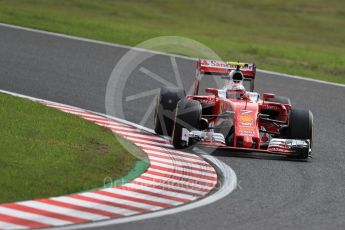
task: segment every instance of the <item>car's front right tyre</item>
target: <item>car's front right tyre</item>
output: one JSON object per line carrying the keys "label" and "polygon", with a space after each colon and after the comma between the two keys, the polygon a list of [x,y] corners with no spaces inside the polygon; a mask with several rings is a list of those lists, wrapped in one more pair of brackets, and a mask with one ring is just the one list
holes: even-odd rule
{"label": "car's front right tyre", "polygon": [[162,87],[160,91],[156,98],[157,99],[154,117],[154,129],[156,133],[160,135],[171,136],[173,129],[174,118],[177,104],[181,99],[185,97],[185,91],[182,89],[167,87]]}
{"label": "car's front right tyre", "polygon": [[202,108],[200,102],[195,100],[183,99],[182,99],[177,103],[176,113],[174,121],[172,136],[172,143],[173,145],[176,149],[180,149],[188,147],[188,143],[182,138],[183,130],[184,128],[190,131],[198,129],[199,120],[201,119],[202,112]]}

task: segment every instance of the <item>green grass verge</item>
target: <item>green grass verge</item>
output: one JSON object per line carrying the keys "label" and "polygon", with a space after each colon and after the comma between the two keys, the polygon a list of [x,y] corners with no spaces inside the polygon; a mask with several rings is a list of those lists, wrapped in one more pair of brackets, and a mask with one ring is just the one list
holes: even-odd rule
{"label": "green grass verge", "polygon": [[345,0],[330,0],[326,2],[322,0],[305,1],[299,0],[264,0],[260,1],[252,0],[234,0],[230,1],[220,0],[214,0],[186,1],[182,0],[170,1],[155,0],[149,1],[119,0],[115,1],[104,0],[0,0],[0,21],[25,26],[128,45],[135,45],[145,40],[156,36],[167,35],[185,36],[200,41],[216,51],[222,58],[226,59],[255,62],[260,68],[341,83],[345,83]]}
{"label": "green grass verge", "polygon": [[[132,171],[131,176],[124,179],[129,180],[136,176],[135,173],[140,174],[140,172],[131,169],[137,164],[138,159],[128,152],[119,142],[111,131],[80,118],[28,100],[0,94],[0,199],[0,203],[9,202],[68,194],[103,186],[105,178],[118,179],[126,175],[128,171]],[[144,159],[145,155],[135,146],[127,142],[128,147]],[[141,164],[141,171],[147,169],[148,163]]]}

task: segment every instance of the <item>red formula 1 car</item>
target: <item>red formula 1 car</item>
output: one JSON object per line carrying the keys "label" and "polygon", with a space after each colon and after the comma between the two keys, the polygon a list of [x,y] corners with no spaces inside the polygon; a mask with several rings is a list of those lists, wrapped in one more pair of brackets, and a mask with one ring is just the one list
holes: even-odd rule
{"label": "red formula 1 car", "polygon": [[[172,136],[172,145],[178,149],[185,148],[197,143],[212,147],[238,150],[243,151],[263,152],[284,155],[295,158],[306,159],[310,156],[312,147],[313,127],[313,116],[310,111],[293,108],[289,98],[268,93],[264,93],[261,98],[259,93],[253,92],[256,69],[255,64],[204,60],[198,60],[194,94],[186,96],[184,89],[168,88],[162,88],[157,98],[157,103],[155,111],[155,132],[160,135]],[[220,88],[205,88],[204,91],[209,95],[200,95],[199,91],[202,81],[211,78],[222,80]]]}

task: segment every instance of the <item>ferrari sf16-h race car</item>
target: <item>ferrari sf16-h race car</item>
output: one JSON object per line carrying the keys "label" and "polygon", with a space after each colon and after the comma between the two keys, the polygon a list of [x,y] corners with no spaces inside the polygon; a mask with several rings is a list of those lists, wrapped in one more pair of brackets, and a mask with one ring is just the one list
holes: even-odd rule
{"label": "ferrari sf16-h race car", "polygon": [[[185,95],[184,89],[170,88],[161,88],[157,101],[154,118],[155,132],[160,135],[170,136],[174,147],[180,149],[199,144],[209,147],[232,149],[238,151],[261,152],[284,155],[294,158],[306,159],[311,155],[313,131],[313,116],[311,111],[293,108],[289,98],[267,93],[261,95],[253,90],[256,72],[256,66],[250,63],[228,62],[208,60],[198,60],[193,95]],[[204,90],[208,95],[199,95],[199,90],[202,80],[211,77],[222,80],[222,88],[205,88]]]}

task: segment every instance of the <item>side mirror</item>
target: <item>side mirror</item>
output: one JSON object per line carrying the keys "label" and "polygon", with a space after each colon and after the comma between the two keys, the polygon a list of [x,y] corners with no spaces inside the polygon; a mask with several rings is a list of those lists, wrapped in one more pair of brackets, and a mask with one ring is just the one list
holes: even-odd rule
{"label": "side mirror", "polygon": [[271,98],[275,98],[275,94],[268,93],[264,93],[263,95],[263,99],[266,100]]}
{"label": "side mirror", "polygon": [[209,93],[217,96],[218,94],[218,89],[214,88],[206,88],[205,91],[207,93]]}

